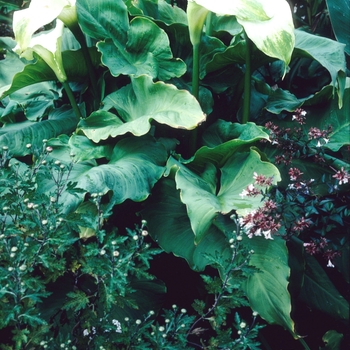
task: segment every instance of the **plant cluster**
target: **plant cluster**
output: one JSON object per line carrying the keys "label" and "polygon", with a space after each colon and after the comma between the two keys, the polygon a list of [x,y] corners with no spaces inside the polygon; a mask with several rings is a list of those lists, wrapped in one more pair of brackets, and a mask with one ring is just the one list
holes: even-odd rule
{"label": "plant cluster", "polygon": [[[243,1],[81,0],[18,1],[1,1],[0,12],[7,24],[0,39],[0,149],[0,271],[1,327],[8,336],[1,345],[4,349],[36,347],[63,348],[188,349],[257,349],[261,346],[281,348],[298,346],[305,348],[346,348],[348,319],[349,249],[349,138],[350,82],[347,62],[350,53],[348,37],[343,33],[349,16],[339,12],[346,0],[309,1],[261,0]],[[200,293],[185,301],[187,311],[167,298],[170,293],[155,271],[169,252],[187,263],[181,274],[196,273],[201,275]],[[321,313],[323,320],[333,320],[311,330],[302,320],[305,308]],[[282,339],[267,335],[272,324],[279,326]],[[169,275],[178,267],[164,266]]]}

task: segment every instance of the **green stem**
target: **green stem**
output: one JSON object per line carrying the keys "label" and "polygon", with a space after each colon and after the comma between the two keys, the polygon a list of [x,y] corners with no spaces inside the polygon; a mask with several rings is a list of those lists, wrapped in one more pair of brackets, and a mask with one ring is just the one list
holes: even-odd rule
{"label": "green stem", "polygon": [[[195,44],[194,46],[193,44],[193,61],[192,80],[192,94],[199,102],[199,44]],[[191,156],[195,153],[197,142],[198,132],[196,127],[191,133],[190,139],[189,142],[189,150]]]}
{"label": "green stem", "polygon": [[193,61],[192,80],[192,93],[194,97],[198,100],[199,98],[199,44],[195,44],[197,45],[193,45]]}
{"label": "green stem", "polygon": [[211,36],[212,34],[212,18],[213,14],[214,13],[210,12],[207,14],[206,21],[205,32],[207,36]]}
{"label": "green stem", "polygon": [[307,344],[304,340],[305,339],[300,338],[298,339],[299,341],[303,346],[305,350],[310,350],[310,349]]}
{"label": "green stem", "polygon": [[250,106],[251,84],[251,44],[250,40],[246,34],[245,33],[246,47],[246,65],[244,81],[244,90],[243,111],[242,124],[246,124],[249,120],[250,110]]}
{"label": "green stem", "polygon": [[81,114],[80,110],[76,102],[73,94],[68,82],[66,81],[62,83],[64,88],[66,92],[72,107],[78,119],[82,119],[83,118]]}
{"label": "green stem", "polygon": [[307,4],[306,8],[307,10],[308,24],[311,29],[312,26],[312,16],[311,9],[312,3],[311,5],[310,0],[307,0]]}
{"label": "green stem", "polygon": [[97,85],[97,81],[96,79],[94,67],[91,58],[90,53],[86,44],[86,42],[85,37],[78,24],[74,22],[74,24],[69,26],[69,28],[79,43],[80,44],[83,55],[88,72],[92,90],[92,93],[94,97],[94,108],[97,110],[100,102]]}

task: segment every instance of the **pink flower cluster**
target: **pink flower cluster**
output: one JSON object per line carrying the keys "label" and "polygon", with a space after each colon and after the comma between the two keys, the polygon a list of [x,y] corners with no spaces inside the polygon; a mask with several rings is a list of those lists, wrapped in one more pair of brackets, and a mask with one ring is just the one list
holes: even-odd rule
{"label": "pink flower cluster", "polygon": [[345,184],[349,182],[350,176],[345,170],[343,166],[341,169],[342,170],[337,171],[335,175],[331,176],[334,178],[338,180],[339,181],[339,185]]}
{"label": "pink flower cluster", "polygon": [[334,267],[333,261],[335,257],[340,256],[341,256],[341,252],[335,251],[331,249],[325,249],[328,245],[327,239],[323,237],[322,236],[320,240],[315,240],[311,242],[307,243],[304,243],[305,250],[308,254],[312,255],[321,254],[324,259],[328,260],[327,267]]}
{"label": "pink flower cluster", "polygon": [[275,213],[276,207],[277,209],[276,203],[271,200],[267,200],[262,207],[257,210],[250,213],[244,217],[240,221],[241,225],[245,228],[248,236],[250,239],[254,236],[263,236],[267,239],[273,239],[272,235],[278,231],[281,226],[280,222],[279,224],[280,215]]}

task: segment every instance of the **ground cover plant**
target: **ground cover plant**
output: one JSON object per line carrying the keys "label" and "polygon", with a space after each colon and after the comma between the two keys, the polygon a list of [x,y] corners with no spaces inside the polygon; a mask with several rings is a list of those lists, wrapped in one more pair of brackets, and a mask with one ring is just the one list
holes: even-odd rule
{"label": "ground cover plant", "polygon": [[349,190],[350,112],[349,45],[349,3],[343,0],[286,1],[282,0],[223,1],[105,0],[0,1],[1,28],[0,47],[0,344],[2,349],[345,349],[349,348]]}

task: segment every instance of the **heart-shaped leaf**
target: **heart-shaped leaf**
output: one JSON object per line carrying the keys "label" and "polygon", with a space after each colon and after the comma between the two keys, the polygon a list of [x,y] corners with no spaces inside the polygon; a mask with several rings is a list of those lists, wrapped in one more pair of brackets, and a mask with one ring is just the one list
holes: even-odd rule
{"label": "heart-shaped leaf", "polygon": [[218,179],[217,170],[213,164],[207,158],[207,166],[202,174],[197,174],[189,170],[184,166],[177,162],[173,161],[173,163],[178,169],[175,176],[176,186],[181,192],[181,200],[186,206],[192,229],[195,235],[195,242],[199,243],[206,234],[214,219],[219,213],[226,214],[234,210],[240,215],[244,215],[253,210],[258,208],[261,203],[262,195],[252,196],[241,196],[242,192],[250,185],[254,183],[254,173],[261,174],[267,177],[273,176],[275,182],[280,180],[278,169],[273,164],[261,161],[259,153],[251,148],[250,152],[238,153],[240,152],[233,153],[219,170],[221,174],[219,182]]}
{"label": "heart-shaped leaf", "polygon": [[[104,100],[104,109],[93,113],[87,118],[80,122],[78,128],[89,138],[95,142],[111,137],[115,137],[130,132],[137,136],[146,134],[150,129],[152,119],[161,124],[165,124],[174,128],[189,129],[193,129],[206,118],[200,107],[196,99],[187,91],[183,90],[179,90],[173,85],[167,84],[160,82],[153,83],[152,78],[145,75],[136,78],[132,78],[130,84],[107,96]],[[106,111],[113,108],[117,111],[118,116]]]}
{"label": "heart-shaped leaf", "polygon": [[121,74],[139,76],[143,74],[147,74],[154,78],[157,78],[164,81],[168,80],[174,77],[179,77],[186,72],[186,65],[182,60],[173,58],[168,37],[165,32],[150,20],[146,18],[136,17],[130,23],[127,41],[117,41],[117,39],[110,38],[98,43],[97,46],[102,55],[102,63],[108,67],[112,75],[117,77]]}

